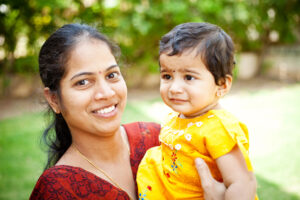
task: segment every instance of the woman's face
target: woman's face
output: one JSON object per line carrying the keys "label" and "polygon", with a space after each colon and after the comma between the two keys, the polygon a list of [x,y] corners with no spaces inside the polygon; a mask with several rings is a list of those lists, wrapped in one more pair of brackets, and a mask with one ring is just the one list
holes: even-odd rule
{"label": "woman's face", "polygon": [[78,43],[74,49],[70,52],[70,56],[66,65],[66,73],[60,83],[61,97],[59,106],[62,114],[68,125],[73,136],[76,134],[95,134],[103,136],[109,136],[119,129],[122,115],[126,104],[127,94],[127,88],[124,80],[122,76],[118,65],[108,46],[102,41],[94,39],[87,39]]}

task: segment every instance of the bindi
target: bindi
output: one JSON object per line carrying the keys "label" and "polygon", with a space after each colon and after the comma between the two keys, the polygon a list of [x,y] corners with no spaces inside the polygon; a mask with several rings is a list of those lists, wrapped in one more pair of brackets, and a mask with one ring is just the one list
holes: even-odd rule
{"label": "bindi", "polygon": [[102,74],[102,72],[100,71],[97,73]]}

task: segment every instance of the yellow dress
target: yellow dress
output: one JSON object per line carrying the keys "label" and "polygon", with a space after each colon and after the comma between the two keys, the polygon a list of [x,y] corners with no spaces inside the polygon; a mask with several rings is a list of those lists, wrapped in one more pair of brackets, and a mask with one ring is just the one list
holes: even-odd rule
{"label": "yellow dress", "polygon": [[200,180],[194,164],[194,159],[199,157],[205,160],[208,165],[213,176],[218,182],[223,180],[216,164],[215,159],[230,152],[236,144],[240,148],[247,164],[248,170],[252,171],[252,167],[248,156],[249,140],[247,127],[226,110],[212,110],[201,116],[190,119],[183,119],[178,117],[178,113],[171,113],[168,117],[167,121],[163,124],[159,138],[161,146],[150,148],[146,153],[139,166],[137,177],[139,199],[146,200],[160,200],[165,199],[169,200],[176,199],[204,199],[203,192]]}

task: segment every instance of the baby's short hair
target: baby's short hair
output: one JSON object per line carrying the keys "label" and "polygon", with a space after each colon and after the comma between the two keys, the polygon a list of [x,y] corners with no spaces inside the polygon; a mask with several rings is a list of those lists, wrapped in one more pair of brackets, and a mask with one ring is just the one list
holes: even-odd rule
{"label": "baby's short hair", "polygon": [[226,75],[232,75],[232,71],[235,63],[234,60],[234,45],[232,40],[230,36],[225,33],[221,28],[215,25],[207,23],[185,23],[175,26],[171,31],[164,35],[160,41],[160,46],[159,55],[165,53],[169,56],[177,55],[181,55],[184,51],[189,50],[196,50],[198,57],[199,53],[203,62],[214,77],[216,85],[219,85],[221,81],[225,79]]}

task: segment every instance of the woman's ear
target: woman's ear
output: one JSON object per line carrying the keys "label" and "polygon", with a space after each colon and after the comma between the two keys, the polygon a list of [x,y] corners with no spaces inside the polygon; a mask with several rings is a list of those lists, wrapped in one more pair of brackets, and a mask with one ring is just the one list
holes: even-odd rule
{"label": "woman's ear", "polygon": [[222,97],[227,94],[230,90],[232,85],[232,76],[230,75],[226,75],[226,77],[224,78],[219,80],[219,84],[216,94],[217,97]]}
{"label": "woman's ear", "polygon": [[52,93],[48,87],[45,87],[44,90],[44,95],[47,101],[51,107],[53,111],[57,114],[58,114],[62,111],[60,111],[59,100],[57,94],[53,92]]}

